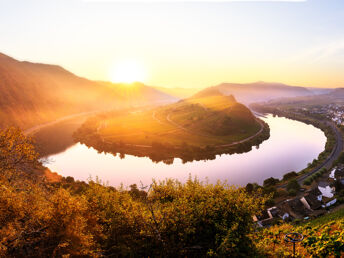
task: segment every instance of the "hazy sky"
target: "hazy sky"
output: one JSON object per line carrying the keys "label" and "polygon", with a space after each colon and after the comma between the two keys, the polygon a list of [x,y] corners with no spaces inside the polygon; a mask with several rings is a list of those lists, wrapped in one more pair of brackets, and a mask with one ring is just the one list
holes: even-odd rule
{"label": "hazy sky", "polygon": [[111,80],[114,69],[127,60],[134,60],[144,68],[146,76],[144,82],[150,85],[174,87],[203,87],[225,82],[275,81],[296,85],[333,87],[344,86],[344,0],[272,1],[207,1],[197,2],[192,0],[188,2],[159,0],[148,4],[146,0],[126,1],[106,0],[0,0],[0,51],[21,60],[58,64],[78,75],[97,80]]}

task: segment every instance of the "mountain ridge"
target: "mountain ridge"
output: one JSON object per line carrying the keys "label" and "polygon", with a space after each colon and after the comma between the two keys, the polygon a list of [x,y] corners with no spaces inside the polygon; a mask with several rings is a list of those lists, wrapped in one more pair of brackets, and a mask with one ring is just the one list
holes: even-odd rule
{"label": "mountain ridge", "polygon": [[35,63],[24,61],[19,61],[0,52],[0,90],[2,97],[0,100],[0,127],[9,126],[17,126],[24,129],[42,123],[48,122],[59,118],[65,116],[82,112],[107,109],[120,108],[135,105],[153,104],[154,102],[169,101],[175,101],[174,97],[148,86],[136,85],[132,87],[110,87],[111,82],[107,85],[80,77],[58,65]]}

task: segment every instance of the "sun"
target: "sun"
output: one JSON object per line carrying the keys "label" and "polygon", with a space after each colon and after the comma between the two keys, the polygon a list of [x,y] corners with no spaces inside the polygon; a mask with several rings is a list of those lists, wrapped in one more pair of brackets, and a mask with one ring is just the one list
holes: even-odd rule
{"label": "sun", "polygon": [[139,82],[143,82],[145,78],[145,71],[143,67],[138,61],[134,60],[127,60],[122,62],[121,62],[114,66],[110,72],[110,78],[112,82],[119,83],[128,83]]}

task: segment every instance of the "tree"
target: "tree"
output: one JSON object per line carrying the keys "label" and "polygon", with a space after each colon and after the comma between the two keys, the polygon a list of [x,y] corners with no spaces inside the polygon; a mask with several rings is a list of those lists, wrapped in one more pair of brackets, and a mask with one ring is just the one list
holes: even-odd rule
{"label": "tree", "polygon": [[280,180],[272,177],[269,177],[271,178],[265,179],[263,183],[264,187],[271,186],[272,186],[276,185],[279,181]]}
{"label": "tree", "polygon": [[21,171],[25,171],[35,166],[38,162],[38,154],[35,149],[32,138],[26,136],[17,128],[12,127],[0,131],[0,172],[10,170],[13,172]]}
{"label": "tree", "polygon": [[293,179],[289,181],[287,185],[287,189],[288,191],[292,190],[292,189],[296,191],[296,192],[300,190],[300,186],[296,179]]}
{"label": "tree", "polygon": [[252,192],[254,189],[254,185],[252,183],[248,183],[245,188],[248,193],[252,193]]}
{"label": "tree", "polygon": [[[200,182],[196,179],[189,179],[184,185],[176,180],[167,180],[163,182],[154,182],[148,198],[153,206],[160,236],[168,248],[165,252],[165,256],[192,256],[198,254],[202,256],[210,255],[223,256],[253,255],[254,251],[254,245],[250,238],[250,234],[254,228],[252,216],[258,213],[263,209],[266,198],[261,195],[260,191],[254,194],[248,195],[244,188],[237,189],[223,183],[218,183],[215,185]],[[149,230],[147,235],[156,235]]]}
{"label": "tree", "polygon": [[297,177],[298,174],[294,171],[287,173],[283,176],[283,180],[285,180],[286,181],[291,179]]}

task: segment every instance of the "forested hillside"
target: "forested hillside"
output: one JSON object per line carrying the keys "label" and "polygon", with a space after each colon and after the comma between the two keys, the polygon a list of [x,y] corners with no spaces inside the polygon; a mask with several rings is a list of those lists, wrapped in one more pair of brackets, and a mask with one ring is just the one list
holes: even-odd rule
{"label": "forested hillside", "polygon": [[97,82],[88,80],[77,76],[59,66],[17,61],[10,57],[0,53],[0,90],[1,94],[0,103],[0,127],[11,125],[27,128],[43,122],[51,121],[57,118],[77,113],[91,111],[124,107],[135,105],[151,104],[155,102],[170,101],[176,99],[157,90],[139,83],[129,84],[131,85]]}

